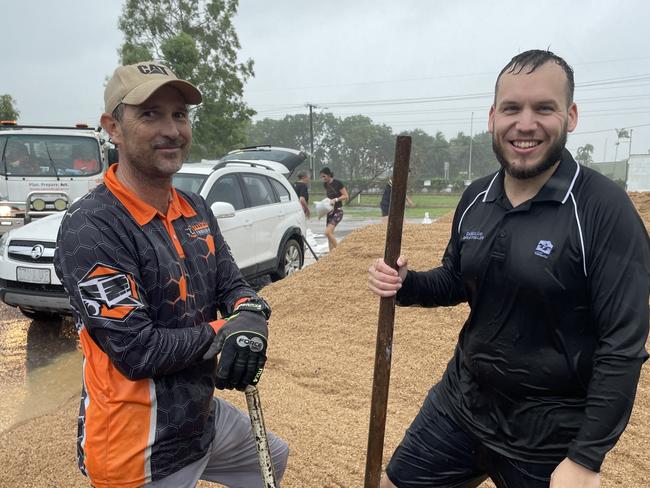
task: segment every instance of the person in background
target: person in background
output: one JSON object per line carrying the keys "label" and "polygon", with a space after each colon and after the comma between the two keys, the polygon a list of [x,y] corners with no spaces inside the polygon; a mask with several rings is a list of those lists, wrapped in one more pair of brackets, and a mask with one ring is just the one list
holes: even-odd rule
{"label": "person in background", "polygon": [[[387,222],[390,205],[392,190],[392,179],[389,178],[384,189],[380,203],[380,208],[382,215],[382,220]],[[405,202],[408,207],[415,207],[415,205],[411,198],[407,194],[405,197]]]}
{"label": "person in background", "polygon": [[309,172],[305,170],[300,170],[297,174],[298,181],[294,183],[294,189],[299,199],[301,206],[306,217],[308,219],[312,216],[308,205],[309,201],[309,190],[310,176]]}
{"label": "person in background", "polygon": [[[56,271],[70,298],[84,358],[77,449],[79,467],[94,487],[193,488],[200,478],[233,487],[260,488],[264,487],[254,440],[248,415],[214,394],[216,389],[243,389],[258,382],[265,365],[270,307],[244,279],[206,201],[196,194],[182,192],[172,186],[173,175],[180,169],[190,149],[192,137],[188,105],[200,104],[203,95],[191,84],[177,78],[169,67],[153,61],[118,67],[104,89],[105,109],[100,122],[119,150],[119,161],[109,167],[102,184],[71,205],[60,226],[54,261]],[[288,444],[269,432],[270,451],[278,478],[282,478],[288,455]]]}
{"label": "person in background", "polygon": [[38,175],[40,172],[40,168],[36,161],[32,158],[24,144],[16,142],[9,142],[5,151],[5,157],[7,172],[8,174],[29,176],[30,175]]}
{"label": "person in background", "polygon": [[562,58],[548,51],[530,50],[513,57],[498,75],[488,122],[495,154],[503,169],[475,181],[464,191],[454,216],[451,236],[440,266],[422,273],[409,270],[406,256],[397,258],[397,271],[378,258],[369,269],[369,289],[379,297],[395,297],[397,305],[432,307],[469,303],[470,312],[460,332],[455,351],[440,382],[433,387],[386,468],[381,488],[450,487],[476,487],[489,476],[498,488],[599,488],[599,472],[607,452],[613,448],[630,419],[642,364],[647,360],[646,344],[649,324],[650,238],[627,193],[607,177],[578,164],[566,148],[567,134],[575,129],[578,119],[572,68]]}
{"label": "person in background", "polygon": [[99,165],[95,155],[92,149],[88,146],[84,144],[78,149],[78,153],[76,157],[73,162],[73,169],[81,171],[85,173],[94,173],[99,171]]}
{"label": "person in background", "polygon": [[326,225],[325,234],[328,240],[328,246],[330,251],[337,247],[337,241],[334,235],[334,229],[341,221],[343,217],[343,213],[342,204],[349,199],[349,195],[345,186],[341,181],[334,179],[332,171],[327,167],[320,169],[320,178],[323,182],[324,187],[326,191],[326,195],[333,207],[326,217]]}

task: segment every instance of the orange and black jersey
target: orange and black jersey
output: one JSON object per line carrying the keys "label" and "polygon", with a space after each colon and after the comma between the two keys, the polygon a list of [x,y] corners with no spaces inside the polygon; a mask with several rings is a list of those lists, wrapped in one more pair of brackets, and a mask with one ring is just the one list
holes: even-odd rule
{"label": "orange and black jersey", "polygon": [[409,273],[396,297],[400,305],[445,306],[468,301],[471,312],[461,331],[455,353],[442,379],[439,390],[442,404],[449,414],[490,448],[517,460],[559,463],[565,456],[590,469],[598,471],[607,451],[613,447],[629,420],[642,363],[649,357],[644,349],[648,332],[648,297],[650,285],[650,249],[647,231],[624,191],[610,180],[592,170],[579,166],[565,149],[559,167],[535,197],[513,209],[503,188],[503,171],[476,181],[464,192],[453,219],[452,234],[440,267],[429,271]]}
{"label": "orange and black jersey", "polygon": [[220,231],[215,218],[202,197],[173,190],[167,215],[163,215],[130,193],[115,176],[116,164],[106,174],[104,183],[72,205],[61,223],[54,266],[70,297],[84,355],[83,386],[79,426],[78,449],[80,467],[96,487],[115,486],[132,487],[167,476],[205,455],[214,436],[213,403],[215,360],[201,359],[214,338],[214,332],[208,323],[216,319],[218,311],[229,316],[239,298],[257,296],[243,278]]}

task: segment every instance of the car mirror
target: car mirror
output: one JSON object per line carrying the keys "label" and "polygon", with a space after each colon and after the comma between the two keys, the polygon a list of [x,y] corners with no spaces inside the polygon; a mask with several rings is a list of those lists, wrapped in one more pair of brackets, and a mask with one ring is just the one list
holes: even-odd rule
{"label": "car mirror", "polygon": [[226,218],[230,218],[235,216],[235,209],[233,205],[229,203],[225,202],[218,202],[214,202],[210,207],[210,208],[217,219]]}

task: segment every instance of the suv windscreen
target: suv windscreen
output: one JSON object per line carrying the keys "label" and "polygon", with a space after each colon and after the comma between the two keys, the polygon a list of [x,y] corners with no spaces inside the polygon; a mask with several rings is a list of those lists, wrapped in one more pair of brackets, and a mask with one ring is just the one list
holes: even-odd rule
{"label": "suv windscreen", "polygon": [[0,174],[8,176],[33,176],[44,177],[67,176],[90,176],[99,174],[102,169],[98,143],[94,138],[86,137],[47,135],[13,135],[0,135],[0,147],[2,151],[0,162]]}
{"label": "suv windscreen", "polygon": [[200,174],[182,173],[176,173],[173,177],[173,186],[183,191],[193,193],[199,193],[201,189],[207,178],[207,175]]}

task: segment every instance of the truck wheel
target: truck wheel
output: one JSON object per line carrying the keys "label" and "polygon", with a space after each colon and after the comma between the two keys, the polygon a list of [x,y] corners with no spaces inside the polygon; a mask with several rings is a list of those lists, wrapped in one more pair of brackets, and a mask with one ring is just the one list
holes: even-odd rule
{"label": "truck wheel", "polygon": [[301,268],[304,262],[304,250],[300,243],[295,238],[290,238],[285,243],[279,255],[277,270],[270,274],[271,280],[274,282],[284,278]]}
{"label": "truck wheel", "polygon": [[33,311],[21,308],[20,309],[22,314],[31,319],[36,321],[47,322],[60,322],[62,318],[61,315],[55,313],[49,312],[37,311]]}

